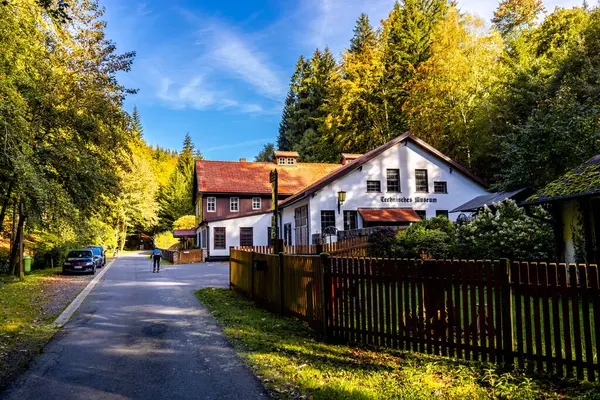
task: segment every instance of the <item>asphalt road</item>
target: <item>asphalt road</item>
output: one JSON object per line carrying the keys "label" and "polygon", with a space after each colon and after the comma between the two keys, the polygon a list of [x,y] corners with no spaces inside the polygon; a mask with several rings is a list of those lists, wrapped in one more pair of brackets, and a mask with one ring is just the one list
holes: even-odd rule
{"label": "asphalt road", "polygon": [[246,369],[230,347],[216,322],[194,296],[193,291],[204,286],[226,286],[228,282],[228,268],[226,264],[213,263],[163,267],[160,274],[152,274],[150,260],[140,253],[123,255],[115,262],[62,331],[46,346],[44,351],[24,375],[0,397],[10,399],[151,399],[259,399],[268,397],[257,379]]}

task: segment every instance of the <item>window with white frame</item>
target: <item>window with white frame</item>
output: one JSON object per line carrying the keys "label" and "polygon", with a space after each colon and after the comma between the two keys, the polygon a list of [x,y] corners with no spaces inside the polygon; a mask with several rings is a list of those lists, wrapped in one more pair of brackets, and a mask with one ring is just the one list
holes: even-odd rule
{"label": "window with white frame", "polygon": [[429,192],[428,179],[428,171],[425,169],[416,169],[415,172],[416,192],[427,193]]}
{"label": "window with white frame", "polygon": [[207,200],[207,212],[216,212],[216,198],[214,197],[208,197]]}
{"label": "window with white frame", "polygon": [[260,210],[261,208],[261,198],[259,197],[256,197],[252,198],[252,209],[255,210]]}
{"label": "window with white frame", "polygon": [[372,180],[368,180],[367,183],[367,192],[381,192],[381,183],[380,181]]}
{"label": "window with white frame", "polygon": [[295,165],[295,158],[287,158],[287,165]]}
{"label": "window with white frame", "polygon": [[230,200],[230,211],[233,212],[238,212],[239,210],[239,198],[237,197],[231,197]]}
{"label": "window with white frame", "polygon": [[447,192],[447,182],[445,181],[435,181],[434,184],[434,193],[441,193],[446,194]]}
{"label": "window with white frame", "polygon": [[286,163],[286,159],[282,157],[278,158],[278,164],[281,165],[285,165]]}
{"label": "window with white frame", "polygon": [[247,246],[252,247],[253,245],[253,228],[251,227],[240,227],[240,246]]}
{"label": "window with white frame", "polygon": [[215,227],[213,231],[214,233],[213,237],[214,241],[214,249],[226,249],[226,228],[224,227]]}
{"label": "window with white frame", "polygon": [[399,169],[387,169],[387,191],[390,192],[401,192],[400,179],[400,174]]}

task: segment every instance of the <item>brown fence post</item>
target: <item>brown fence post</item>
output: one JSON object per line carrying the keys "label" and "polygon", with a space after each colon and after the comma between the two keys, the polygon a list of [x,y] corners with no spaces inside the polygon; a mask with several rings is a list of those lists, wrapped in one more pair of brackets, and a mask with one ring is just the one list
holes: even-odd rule
{"label": "brown fence post", "polygon": [[251,269],[250,276],[250,299],[252,300],[254,297],[254,256],[255,252],[253,251],[251,251],[250,268]]}
{"label": "brown fence post", "polygon": [[514,366],[513,341],[513,320],[512,297],[511,272],[510,261],[507,259],[500,259],[501,279],[501,290],[502,302],[501,306],[502,316],[502,342],[503,361],[506,366],[511,368]]}
{"label": "brown fence post", "polygon": [[232,289],[231,282],[231,269],[232,271],[231,262],[231,258],[232,252],[234,248],[233,246],[230,246],[229,251],[230,256],[229,259],[229,287],[230,291]]}
{"label": "brown fence post", "polygon": [[321,301],[322,323],[322,332],[323,338],[328,338],[329,336],[328,332],[329,328],[328,324],[329,320],[331,305],[331,285],[327,278],[330,265],[331,265],[331,260],[328,253],[320,253],[320,265],[321,269],[320,273],[321,285]]}
{"label": "brown fence post", "polygon": [[281,250],[279,253],[278,265],[279,267],[279,279],[280,297],[279,302],[280,300],[280,314],[283,315],[285,310],[284,303],[284,254]]}

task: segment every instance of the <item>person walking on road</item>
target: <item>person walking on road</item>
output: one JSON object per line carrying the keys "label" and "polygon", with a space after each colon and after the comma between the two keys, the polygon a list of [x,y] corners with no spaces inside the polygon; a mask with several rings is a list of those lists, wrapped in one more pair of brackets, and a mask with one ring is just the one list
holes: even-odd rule
{"label": "person walking on road", "polygon": [[153,273],[159,273],[160,271],[160,262],[162,254],[161,250],[157,248],[155,248],[152,253],[153,265]]}

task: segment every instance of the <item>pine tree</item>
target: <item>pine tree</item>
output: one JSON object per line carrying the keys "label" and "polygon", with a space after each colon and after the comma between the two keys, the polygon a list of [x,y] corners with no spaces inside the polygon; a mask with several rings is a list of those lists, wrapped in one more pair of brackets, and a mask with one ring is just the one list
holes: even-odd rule
{"label": "pine tree", "polygon": [[409,129],[408,115],[403,111],[405,101],[410,95],[410,83],[413,78],[414,72],[420,64],[428,60],[431,55],[432,34],[437,23],[445,17],[449,5],[447,0],[404,0],[396,2],[388,19],[383,22],[382,47],[385,72],[382,81],[383,105],[387,123],[387,128],[392,137],[398,135]]}
{"label": "pine tree", "polygon": [[160,189],[157,197],[159,205],[159,226],[160,230],[170,230],[175,220],[184,215],[194,214],[194,207],[192,203],[193,178],[194,174],[196,151],[190,135],[186,133],[182,149],[179,155],[177,166],[174,172],[172,173],[166,186]]}
{"label": "pine tree", "polygon": [[314,162],[321,161],[334,161],[337,157],[335,148],[320,131],[319,127],[325,115],[323,107],[332,85],[331,84],[336,72],[337,67],[335,59],[329,49],[325,47],[323,51],[316,49],[311,59],[307,61],[301,56],[296,66],[296,70],[291,80],[290,89],[282,118],[278,140],[278,148],[282,150],[294,150],[299,152],[301,160]]}
{"label": "pine tree", "polygon": [[350,48],[344,55],[340,76],[333,79],[324,107],[326,114],[320,129],[341,151],[361,153],[366,152],[387,140],[390,136],[383,106],[383,94],[382,90],[383,66],[381,62],[381,53],[377,40],[377,35],[369,23],[366,15],[362,14],[357,20]]}
{"label": "pine tree", "polygon": [[365,48],[375,48],[377,39],[375,32],[370,24],[368,16],[364,13],[362,13],[357,20],[356,25],[354,29],[354,35],[350,43],[350,47],[349,51],[354,54],[362,53]]}
{"label": "pine tree", "polygon": [[143,137],[143,128],[137,106],[134,106],[133,112],[132,115],[132,133],[134,138],[140,141]]}
{"label": "pine tree", "polygon": [[296,102],[294,91],[290,89],[286,98],[284,106],[282,113],[282,117],[279,126],[277,141],[277,148],[280,150],[291,150],[291,144],[288,138],[290,127],[289,121],[292,116]]}
{"label": "pine tree", "polygon": [[275,147],[273,143],[267,143],[255,158],[254,162],[273,162],[274,160],[274,155]]}

